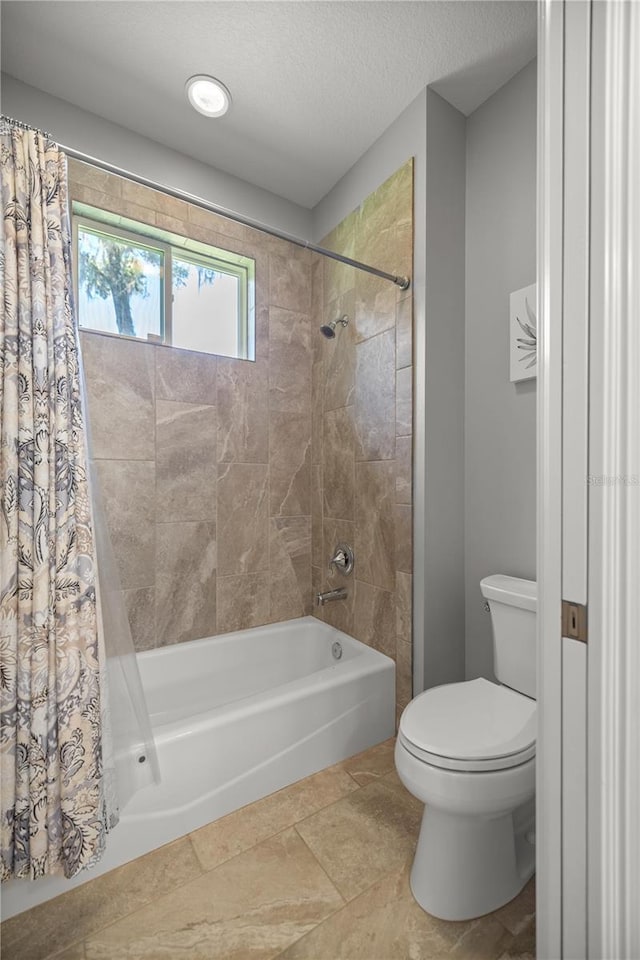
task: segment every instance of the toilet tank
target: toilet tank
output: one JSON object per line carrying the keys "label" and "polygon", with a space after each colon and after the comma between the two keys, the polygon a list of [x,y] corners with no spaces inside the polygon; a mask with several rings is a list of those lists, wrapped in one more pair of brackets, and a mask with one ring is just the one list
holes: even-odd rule
{"label": "toilet tank", "polygon": [[493,575],[482,579],[480,585],[482,594],[489,603],[492,621],[494,660],[494,673],[499,682],[529,697],[536,698],[536,631],[537,583],[504,575]]}

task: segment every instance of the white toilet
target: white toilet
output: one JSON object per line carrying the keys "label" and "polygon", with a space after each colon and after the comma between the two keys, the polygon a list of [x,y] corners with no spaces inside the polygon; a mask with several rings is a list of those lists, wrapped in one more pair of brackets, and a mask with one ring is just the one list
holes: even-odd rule
{"label": "white toilet", "polygon": [[416,901],[431,914],[446,920],[470,919],[497,909],[516,895],[534,872],[535,864],[536,616],[536,583],[497,574],[481,580],[481,592],[490,605],[494,643],[494,670],[498,683],[482,679],[444,685],[427,690],[412,701],[402,713],[395,751],[396,770],[407,789],[426,804],[411,874],[411,888]]}

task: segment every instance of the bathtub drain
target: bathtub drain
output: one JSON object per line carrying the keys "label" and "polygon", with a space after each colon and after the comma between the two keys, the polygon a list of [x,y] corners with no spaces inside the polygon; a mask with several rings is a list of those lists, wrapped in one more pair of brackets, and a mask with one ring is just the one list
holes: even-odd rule
{"label": "bathtub drain", "polygon": [[342,646],[339,641],[335,641],[332,645],[332,653],[333,657],[337,660],[341,659],[342,655]]}

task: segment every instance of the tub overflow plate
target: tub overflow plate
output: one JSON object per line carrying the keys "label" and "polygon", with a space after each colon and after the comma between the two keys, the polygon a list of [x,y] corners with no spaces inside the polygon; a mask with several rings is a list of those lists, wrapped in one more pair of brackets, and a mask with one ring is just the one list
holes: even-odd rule
{"label": "tub overflow plate", "polygon": [[335,641],[332,645],[332,654],[335,660],[341,660],[343,654],[341,642]]}

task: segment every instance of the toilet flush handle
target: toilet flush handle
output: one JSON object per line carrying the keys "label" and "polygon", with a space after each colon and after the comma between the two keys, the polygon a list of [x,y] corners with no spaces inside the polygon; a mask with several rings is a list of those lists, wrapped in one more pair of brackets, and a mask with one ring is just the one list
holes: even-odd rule
{"label": "toilet flush handle", "polygon": [[488,601],[486,600],[485,600],[483,605],[486,612],[490,612],[490,605]]}

